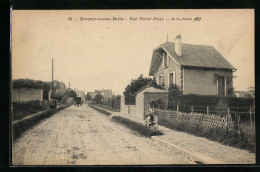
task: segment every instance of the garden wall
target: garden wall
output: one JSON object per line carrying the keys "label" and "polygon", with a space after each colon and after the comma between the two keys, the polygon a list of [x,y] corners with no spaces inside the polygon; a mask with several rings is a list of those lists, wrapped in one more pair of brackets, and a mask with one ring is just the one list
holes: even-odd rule
{"label": "garden wall", "polygon": [[43,89],[26,88],[22,88],[18,89],[14,88],[12,90],[12,98],[13,102],[20,102],[18,101],[22,102],[34,100],[40,100],[40,102],[43,98]]}
{"label": "garden wall", "polygon": [[120,111],[124,113],[129,114],[136,115],[136,105],[126,105],[125,102],[125,97],[123,96],[121,96],[120,101],[121,99],[120,107]]}

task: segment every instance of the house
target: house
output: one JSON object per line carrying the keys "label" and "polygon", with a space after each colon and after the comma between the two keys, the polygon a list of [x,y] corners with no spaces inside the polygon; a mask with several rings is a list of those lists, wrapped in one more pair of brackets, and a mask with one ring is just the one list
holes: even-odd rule
{"label": "house", "polygon": [[152,58],[150,68],[149,75],[154,77],[157,83],[163,86],[167,91],[171,83],[179,85],[182,90],[184,94],[212,95],[224,96],[231,95],[233,86],[233,73],[236,69],[212,46],[202,45],[198,45],[188,44],[182,43],[182,39],[180,35],[178,35],[175,40],[175,42],[166,42],[162,44],[153,50]]}

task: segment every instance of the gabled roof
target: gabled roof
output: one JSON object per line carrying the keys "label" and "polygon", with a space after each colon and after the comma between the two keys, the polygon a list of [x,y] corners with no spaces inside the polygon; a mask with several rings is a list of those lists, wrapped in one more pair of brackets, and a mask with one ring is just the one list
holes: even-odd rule
{"label": "gabled roof", "polygon": [[186,44],[182,43],[182,54],[183,55],[179,56],[175,53],[175,44],[172,42],[166,42],[163,44],[161,44],[158,48],[154,49],[150,69],[149,75],[153,75],[155,71],[156,73],[157,63],[159,62],[160,56],[160,51],[162,50],[167,52],[176,62],[179,66],[208,68],[221,69],[228,69],[234,70],[236,69],[212,46],[200,45]]}
{"label": "gabled roof", "polygon": [[147,86],[142,89],[138,91],[140,92],[137,93],[167,93],[167,91],[162,89],[155,88],[152,86]]}

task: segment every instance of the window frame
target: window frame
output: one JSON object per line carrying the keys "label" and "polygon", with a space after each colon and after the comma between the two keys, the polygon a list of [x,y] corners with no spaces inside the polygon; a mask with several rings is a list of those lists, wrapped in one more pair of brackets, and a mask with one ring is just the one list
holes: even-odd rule
{"label": "window frame", "polygon": [[159,75],[158,78],[158,85],[161,85],[161,87],[163,82],[164,84],[164,76],[163,75]]}
{"label": "window frame", "polygon": [[163,52],[163,57],[162,55],[163,59],[163,68],[167,68],[169,65],[169,55],[165,52]]}
{"label": "window frame", "polygon": [[176,72],[175,71],[171,71],[170,73],[169,71],[168,81],[168,85],[169,87],[171,83],[170,82],[170,76],[172,73],[172,84],[176,84]]}

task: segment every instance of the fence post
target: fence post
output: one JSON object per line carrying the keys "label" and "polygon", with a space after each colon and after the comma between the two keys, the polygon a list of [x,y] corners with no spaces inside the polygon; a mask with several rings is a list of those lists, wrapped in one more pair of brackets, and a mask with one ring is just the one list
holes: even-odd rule
{"label": "fence post", "polygon": [[177,112],[179,112],[179,106],[177,104]]}
{"label": "fence post", "polygon": [[191,113],[193,113],[193,106],[191,106]]}
{"label": "fence post", "polygon": [[207,116],[209,113],[209,106],[207,106]]}

